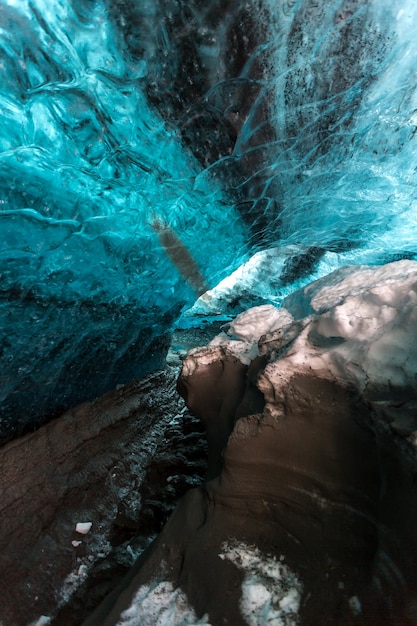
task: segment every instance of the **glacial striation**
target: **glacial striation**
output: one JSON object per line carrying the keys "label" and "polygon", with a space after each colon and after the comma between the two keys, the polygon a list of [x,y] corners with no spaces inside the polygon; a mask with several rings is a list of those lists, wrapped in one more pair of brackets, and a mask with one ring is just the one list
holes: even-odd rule
{"label": "glacial striation", "polygon": [[190,350],[184,360],[178,385],[189,407],[205,424],[209,447],[209,475],[203,485],[186,493],[154,544],[136,563],[124,585],[85,622],[85,626],[154,623],[168,623],[309,625],[411,626],[417,620],[417,543],[414,529],[417,511],[416,476],[417,262],[402,261],[378,267],[344,267],[285,298],[282,309],[263,305],[241,314],[207,346]]}

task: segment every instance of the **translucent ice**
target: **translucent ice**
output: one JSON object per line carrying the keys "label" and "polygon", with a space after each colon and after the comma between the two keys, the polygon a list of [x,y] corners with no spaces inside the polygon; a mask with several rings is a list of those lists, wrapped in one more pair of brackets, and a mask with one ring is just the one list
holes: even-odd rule
{"label": "translucent ice", "polygon": [[[153,226],[156,218],[172,231],[210,281],[220,279],[245,251],[242,228],[234,208],[224,200],[220,187],[201,180],[199,166],[191,153],[183,148],[176,132],[167,128],[158,113],[150,110],[141,87],[139,66],[131,67],[115,47],[116,38],[102,4],[72,6],[71,1],[2,2],[0,6],[1,87],[0,92],[0,226],[2,239],[0,249],[2,373],[0,395],[2,410],[1,438],[22,430],[25,423],[93,396],[161,364],[168,341],[166,334],[184,304],[196,296],[166,253]],[[219,239],[227,232],[230,238],[227,246],[219,246]]]}
{"label": "translucent ice", "polygon": [[[258,278],[254,297],[246,269],[239,297],[243,305],[277,303],[281,294],[344,263],[359,260],[375,264],[416,255],[416,194],[414,179],[417,134],[415,60],[417,6],[410,0],[316,2],[312,0],[252,3],[182,1],[164,2],[40,0],[0,0],[0,197],[1,441],[39,424],[42,419],[162,364],[172,327],[184,306],[189,307],[205,287],[213,288],[256,254],[273,248],[275,260],[265,290]],[[264,260],[256,269],[268,275]],[[221,293],[214,308],[222,312]]]}

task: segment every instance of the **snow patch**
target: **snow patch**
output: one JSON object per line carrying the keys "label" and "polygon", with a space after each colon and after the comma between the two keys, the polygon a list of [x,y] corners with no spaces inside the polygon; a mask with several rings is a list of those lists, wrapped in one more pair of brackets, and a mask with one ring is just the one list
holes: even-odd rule
{"label": "snow patch", "polygon": [[87,579],[93,560],[89,561],[88,558],[85,562],[81,562],[77,559],[79,564],[77,569],[66,576],[60,591],[60,598],[57,606],[62,606],[68,602],[74,593]]}
{"label": "snow patch", "polygon": [[130,607],[123,612],[117,626],[182,626],[189,625],[210,626],[207,616],[198,619],[185,594],[180,588],[174,588],[173,583],[166,581],[158,582],[154,582],[140,587],[135,596]]}
{"label": "snow patch", "polygon": [[225,542],[222,547],[223,552],[218,555],[222,560],[227,559],[244,571],[245,575],[242,585],[242,595],[240,606],[242,614],[249,626],[294,626],[299,623],[298,616],[303,585],[298,578],[283,561],[283,556],[280,560],[273,556],[263,554],[257,547],[240,543],[232,544]]}
{"label": "snow patch", "polygon": [[90,531],[92,526],[92,522],[80,522],[76,524],[76,528],[75,529],[77,533],[85,535]]}
{"label": "snow patch", "polygon": [[293,316],[285,309],[278,309],[272,305],[262,305],[251,308],[240,314],[229,324],[228,335],[234,336],[239,340],[250,343],[257,342],[261,336],[283,327],[293,322]]}
{"label": "snow patch", "polygon": [[[237,316],[228,326],[227,332],[221,332],[208,344],[208,348],[225,348],[245,365],[249,365],[251,361],[259,355],[258,342],[260,338],[280,329],[286,328],[294,321],[292,315],[285,309],[278,309],[274,306],[269,304],[250,308]],[[201,347],[190,351],[188,355],[196,356],[201,364],[208,365],[215,360],[217,353],[210,349],[203,352]]]}

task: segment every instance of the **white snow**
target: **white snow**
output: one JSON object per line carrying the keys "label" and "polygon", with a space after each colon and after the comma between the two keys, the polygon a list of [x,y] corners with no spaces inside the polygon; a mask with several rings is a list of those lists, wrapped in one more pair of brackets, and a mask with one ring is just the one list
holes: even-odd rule
{"label": "white snow", "polygon": [[[417,279],[416,262],[404,260],[380,266],[355,265],[345,266],[309,284],[305,287],[296,291],[284,300],[282,305],[292,311],[295,306],[317,313],[322,313],[342,303],[347,295],[354,296],[367,293],[371,294],[376,289],[383,301],[392,302],[393,298],[398,300],[398,284],[411,288]],[[408,296],[405,292],[400,297],[400,301]]]}
{"label": "white snow", "polygon": [[256,253],[231,274],[221,281],[212,289],[204,293],[184,315],[188,317],[205,315],[222,314],[226,303],[249,294],[253,299],[274,293],[277,294],[281,274],[287,257],[297,252],[295,246],[287,248],[273,248]]}
{"label": "white snow", "polygon": [[[227,332],[223,332],[213,339],[208,346],[190,351],[189,356],[184,362],[185,374],[190,374],[201,365],[205,365],[222,358],[222,349],[226,350],[245,364],[249,364],[259,353],[258,342],[263,335],[271,335],[276,341],[280,332],[283,346],[293,344],[287,359],[291,358],[293,367],[310,367],[315,370],[328,370],[334,376],[345,379],[347,374],[348,381],[363,390],[370,379],[379,385],[391,384],[397,386],[414,385],[414,375],[417,370],[417,342],[408,342],[417,324],[417,263],[413,261],[399,261],[381,266],[344,266],[293,293],[282,301],[281,309],[269,304],[251,308],[237,316],[229,325]],[[295,336],[294,332],[294,320],[303,321]],[[339,345],[335,344],[334,338],[339,339]]]}
{"label": "white snow", "polygon": [[370,385],[383,389],[392,386],[413,388],[417,369],[417,344],[415,337],[417,326],[417,263],[413,261],[401,261],[380,267],[353,267],[343,268],[295,293],[284,301],[284,305],[294,316],[308,312],[304,326],[285,358],[268,367],[278,367],[281,372],[305,365],[311,370],[327,371],[331,375],[351,383],[362,392]]}
{"label": "white snow", "polygon": [[252,344],[257,342],[261,336],[283,327],[294,321],[292,316],[286,309],[278,309],[272,305],[262,305],[252,308],[240,314],[229,324],[228,335],[236,337],[239,340]]}
{"label": "white snow", "polygon": [[[284,300],[280,309],[270,305],[256,306],[242,313],[231,322],[227,331],[220,334],[207,346],[190,351],[182,364],[185,376],[217,360],[223,360],[226,352],[247,364],[259,354],[270,353],[270,360],[258,380],[259,389],[264,393],[269,409],[273,414],[281,396],[282,388],[295,372],[305,371],[309,376],[314,371],[317,375],[351,384],[393,422],[400,417],[394,401],[390,405],[387,393],[392,389],[414,389],[417,375],[417,261],[399,261],[379,267],[361,266],[343,267],[295,292]],[[411,416],[411,403],[407,410]]]}
{"label": "white snow", "polygon": [[307,249],[297,245],[278,246],[257,252],[230,275],[199,297],[191,308],[184,312],[178,325],[183,323],[186,327],[193,324],[192,319],[199,326],[202,318],[216,315],[217,319],[223,315],[225,320],[230,318],[230,312],[227,307],[229,303],[236,301],[245,303],[264,301],[278,307],[282,305],[283,300],[294,292],[324,277],[325,279],[333,272],[346,266],[350,268],[354,262],[357,268],[364,264],[374,264],[378,257],[374,250],[354,250],[343,253],[325,252],[310,274],[303,276],[288,284],[282,280],[282,273],[285,269],[285,264],[292,256],[302,255]]}
{"label": "white snow", "polygon": [[92,522],[78,522],[75,529],[77,533],[85,535],[90,531],[92,526]]}
{"label": "white snow", "polygon": [[296,574],[284,563],[282,558],[278,559],[274,556],[264,554],[256,547],[241,542],[237,543],[231,543],[225,542],[222,547],[222,553],[218,554],[221,559],[227,559],[244,571],[244,580],[242,584],[242,595],[240,606],[243,617],[249,626],[295,626],[298,622],[298,614],[303,586]]}
{"label": "white snow", "polygon": [[189,626],[193,625],[197,626],[210,626],[205,615],[198,620],[193,609],[189,604],[186,596],[182,590],[174,587],[172,583],[167,581],[158,582],[154,582],[140,587],[137,592],[130,607],[121,614],[121,618],[116,626]]}
{"label": "white snow", "polygon": [[[249,626],[296,626],[298,622],[298,612],[302,589],[302,585],[298,578],[283,561],[273,556],[265,555],[256,547],[237,542],[223,544],[220,558],[229,560],[244,571],[244,577],[240,607],[243,617]],[[140,587],[136,593],[130,607],[121,614],[117,626],[210,626],[207,615],[198,619],[185,594],[180,588],[175,588],[170,581],[154,581]]]}
{"label": "white snow", "polygon": [[[248,364],[259,355],[258,342],[261,336],[269,334],[279,329],[285,328],[293,322],[293,317],[284,309],[278,309],[274,306],[268,304],[251,308],[238,315],[228,326],[227,333],[223,332],[216,336],[208,345],[208,349],[198,348],[190,351],[187,356],[193,355],[197,358],[199,363],[207,365],[219,358],[219,353],[213,352],[213,348],[220,347],[225,348],[243,363]],[[185,367],[189,366],[186,359]]]}
{"label": "white snow", "polygon": [[88,576],[89,570],[89,566],[91,567],[93,561],[88,559],[88,557],[84,562],[78,559],[77,562],[76,569],[66,576],[59,592],[59,596],[58,607],[68,602],[76,590],[84,583]]}
{"label": "white snow", "polygon": [[[207,355],[205,359],[207,365],[211,362],[209,356],[214,354],[211,348],[227,348],[227,351],[232,354],[243,363],[247,365],[258,355],[258,343],[256,342],[252,343],[244,341],[235,340],[229,337],[226,333],[222,332],[213,339],[208,345]],[[202,362],[199,358],[200,364]]]}
{"label": "white snow", "polygon": [[217,361],[222,358],[221,346],[213,346],[209,347],[206,346],[202,347],[194,348],[188,351],[186,358],[183,362],[182,369],[184,375],[189,376],[191,375],[201,367],[205,367]]}

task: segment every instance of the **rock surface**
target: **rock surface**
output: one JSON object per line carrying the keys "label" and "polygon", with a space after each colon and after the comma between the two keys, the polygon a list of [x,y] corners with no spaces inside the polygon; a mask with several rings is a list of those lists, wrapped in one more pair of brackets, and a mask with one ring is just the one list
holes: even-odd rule
{"label": "rock surface", "polygon": [[181,495],[200,482],[206,471],[206,447],[198,423],[188,412],[175,390],[178,369],[167,368],[130,385],[122,386],[91,403],[85,403],[32,433],[0,448],[0,623],[6,626],[26,626],[31,622],[62,626],[77,626],[128,571],[137,557],[161,529]]}
{"label": "rock surface", "polygon": [[190,491],[180,503],[157,540],[135,565],[125,583],[84,625],[91,626],[198,623],[215,625],[222,624],[390,625],[411,625],[417,622],[417,545],[415,526],[417,510],[415,441],[417,428],[415,378],[417,371],[417,263],[404,261],[381,267],[346,267],[288,297],[280,311],[266,306],[243,313],[212,345],[190,351],[184,362],[179,384],[189,406],[205,422],[211,449],[210,479],[201,487]]}

